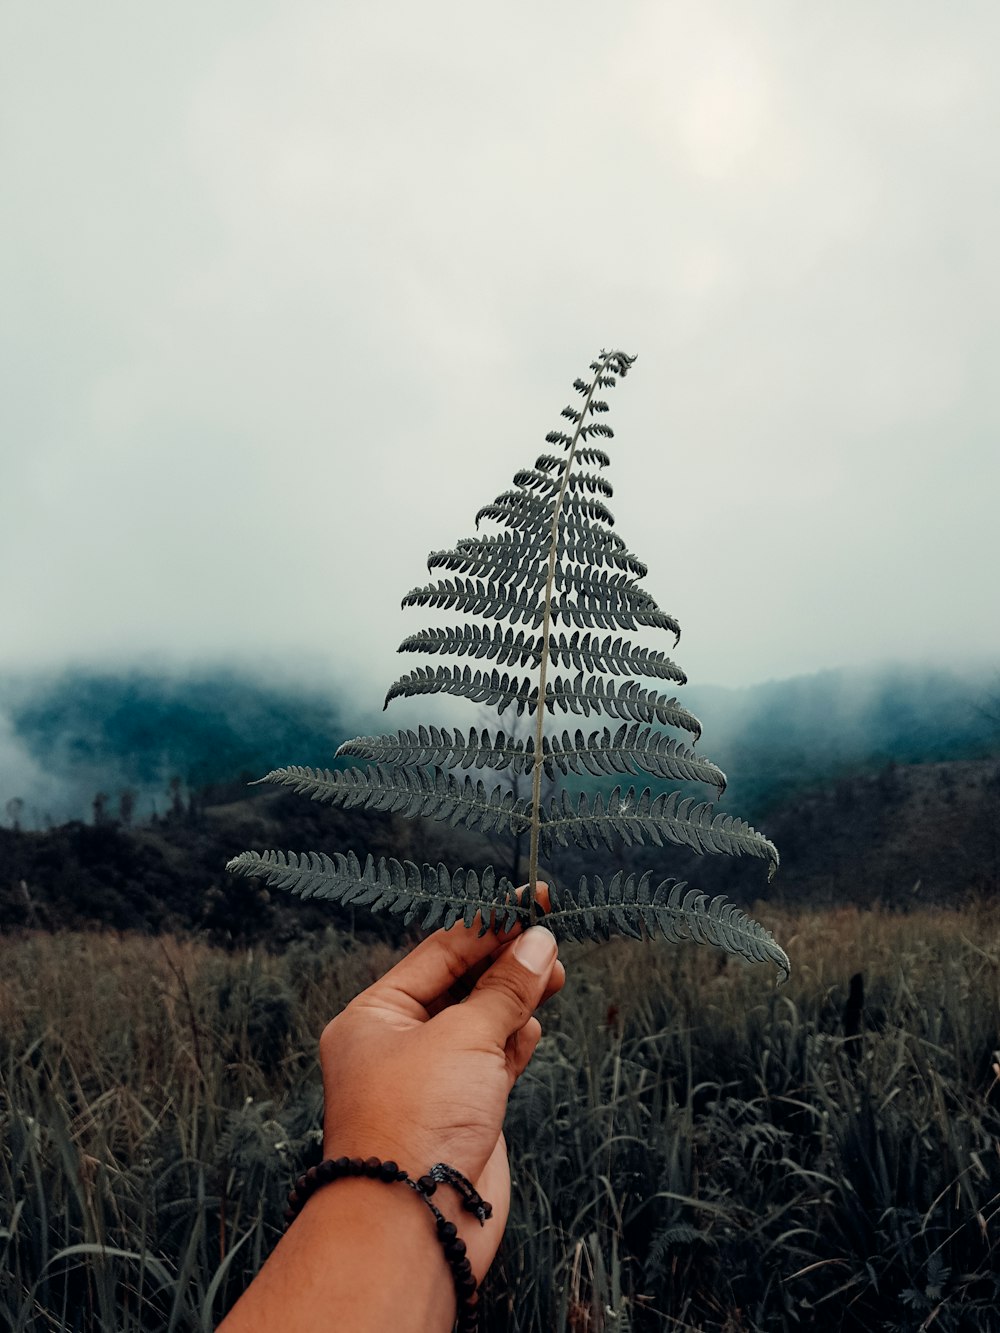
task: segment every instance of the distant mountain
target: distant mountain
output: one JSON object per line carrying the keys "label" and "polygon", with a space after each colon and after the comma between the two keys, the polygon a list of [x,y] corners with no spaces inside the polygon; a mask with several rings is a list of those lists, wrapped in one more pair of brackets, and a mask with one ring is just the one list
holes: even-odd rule
{"label": "distant mountain", "polygon": [[274,684],[232,670],[158,675],[139,670],[120,674],[70,671],[36,681],[7,679],[0,684],[0,808],[11,799],[23,801],[19,821],[28,826],[89,816],[96,793],[105,792],[112,812],[123,789],[135,792],[135,819],[144,819],[177,799],[178,784],[187,791],[241,776],[254,779],[280,763],[328,763],[340,742],[356,732],[336,700],[322,691]]}
{"label": "distant mountain", "polygon": [[1000,684],[995,673],[894,666],[875,671],[839,670],[766,683],[739,690],[696,686],[685,687],[684,701],[701,719],[705,729],[699,745],[731,778],[723,808],[757,819],[794,799],[796,792],[858,772],[876,774],[890,762],[900,765],[987,758],[1000,753],[1000,715],[1000,701]]}
{"label": "distant mountain", "polygon": [[[40,679],[0,679],[0,818],[8,801],[7,821],[32,827],[73,818],[91,818],[95,795],[105,793],[104,814],[116,814],[121,791],[135,792],[133,820],[141,820],[178,802],[178,782],[187,791],[241,776],[256,777],[276,766],[291,763],[327,765],[340,741],[359,732],[416,725],[412,711],[365,716],[338,698],[336,688],[296,687],[233,670],[164,674],[70,670]],[[833,671],[740,689],[687,685],[682,700],[701,717],[705,730],[700,747],[730,775],[723,808],[757,821],[810,787],[856,772],[876,773],[889,762],[904,764],[984,758],[999,752],[1000,733],[982,709],[1000,688],[987,674],[913,668],[889,668],[874,672]],[[504,725],[510,718],[475,713],[456,701],[445,713],[425,708],[420,718],[463,727]],[[554,724],[590,730],[602,721],[559,715]]]}

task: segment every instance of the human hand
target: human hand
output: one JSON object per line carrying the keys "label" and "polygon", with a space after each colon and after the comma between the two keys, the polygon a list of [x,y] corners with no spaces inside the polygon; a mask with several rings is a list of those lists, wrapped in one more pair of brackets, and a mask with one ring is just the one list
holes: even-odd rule
{"label": "human hand", "polygon": [[[556,939],[543,927],[479,936],[476,931],[459,925],[436,932],[352,1002],[325,1028],[319,1043],[325,1098],[324,1155],[392,1158],[415,1178],[441,1160],[463,1172],[494,1209],[484,1228],[474,1223],[460,1227],[477,1280],[481,1280],[496,1252],[509,1213],[510,1175],[502,1127],[509,1092],[533,1055],[542,1030],[532,1011],[562,987],[566,972],[556,957]],[[547,886],[538,884],[536,898],[547,906]],[[457,992],[473,984],[461,1003]]]}

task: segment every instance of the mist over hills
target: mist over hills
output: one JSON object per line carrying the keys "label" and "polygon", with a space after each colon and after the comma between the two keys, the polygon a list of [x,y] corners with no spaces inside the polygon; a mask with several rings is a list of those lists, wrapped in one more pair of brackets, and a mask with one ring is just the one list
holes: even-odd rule
{"label": "mist over hills", "polygon": [[[328,767],[338,744],[349,736],[430,722],[461,727],[511,725],[511,719],[455,702],[402,701],[383,716],[376,703],[366,716],[335,686],[270,680],[246,671],[216,668],[156,674],[148,670],[109,672],[75,669],[36,678],[0,677],[0,810],[18,800],[17,819],[25,828],[90,817],[95,796],[103,792],[112,813],[122,791],[133,791],[136,822],[163,810],[178,779],[189,790],[242,777],[249,779],[289,762]],[[730,781],[723,808],[757,820],[799,792],[855,771],[874,773],[886,765],[984,758],[1000,751],[1000,727],[988,716],[1000,689],[996,673],[896,666],[872,671],[838,670],[738,689],[707,686],[685,686],[681,698],[704,722],[701,748],[728,773]],[[551,724],[590,731],[602,721],[559,714]]]}
{"label": "mist over hills", "polygon": [[[329,919],[329,907],[267,894],[225,874],[226,860],[246,847],[347,850],[453,864],[507,866],[511,848],[443,823],[320,806],[283,789],[245,786],[248,780],[284,763],[329,764],[340,739],[425,721],[496,727],[496,715],[457,706],[433,716],[366,717],[315,687],[268,681],[227,670],[168,676],[73,671],[34,682],[0,682],[5,730],[0,763],[0,925],[103,925],[144,929],[207,929],[221,940],[288,939]],[[675,876],[746,903],[765,896],[822,902],[946,902],[968,893],[995,893],[1000,885],[1000,751],[994,683],[989,675],[898,668],[874,673],[832,672],[738,690],[701,687],[683,695],[705,723],[705,750],[729,772],[732,781],[720,808],[753,820],[775,840],[782,854],[782,873],[768,887],[761,864],[687,853],[683,848],[624,848],[612,860],[628,869]],[[607,870],[607,863],[571,847],[548,866],[562,883]],[[571,718],[569,725],[591,729],[600,720]],[[120,804],[122,791],[138,793],[129,807]]]}

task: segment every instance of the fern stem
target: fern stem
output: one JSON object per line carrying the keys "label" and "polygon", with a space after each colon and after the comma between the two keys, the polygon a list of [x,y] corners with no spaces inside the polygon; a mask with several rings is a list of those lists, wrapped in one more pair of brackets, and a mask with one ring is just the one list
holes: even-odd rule
{"label": "fern stem", "polygon": [[603,353],[588,391],[572,438],[553,511],[547,574],[545,586],[541,632],[541,651],[539,668],[532,789],[530,812],[530,841],[527,898],[531,925],[537,921],[538,915],[535,899],[535,886],[537,881],[540,828],[541,783],[544,757],[543,744],[546,681],[551,627],[551,606],[558,547],[559,520],[577,445],[595,391],[609,363],[615,356],[614,352]]}

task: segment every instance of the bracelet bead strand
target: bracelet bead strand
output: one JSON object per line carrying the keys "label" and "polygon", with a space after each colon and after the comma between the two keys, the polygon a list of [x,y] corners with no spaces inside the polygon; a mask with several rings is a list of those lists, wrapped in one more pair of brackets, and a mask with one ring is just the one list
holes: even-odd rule
{"label": "bracelet bead strand", "polygon": [[402,1183],[414,1191],[434,1216],[437,1236],[452,1274],[456,1292],[458,1333],[478,1333],[479,1325],[477,1285],[467,1253],[465,1242],[459,1237],[455,1225],[446,1218],[430,1197],[441,1183],[448,1184],[458,1192],[464,1210],[473,1214],[482,1226],[492,1213],[492,1206],[483,1199],[462,1173],[444,1163],[436,1163],[430,1171],[415,1180],[394,1161],[370,1157],[366,1159],[342,1157],[326,1159],[298,1177],[289,1195],[284,1216],[287,1229],[318,1187],[346,1177],[366,1177],[389,1183]]}

